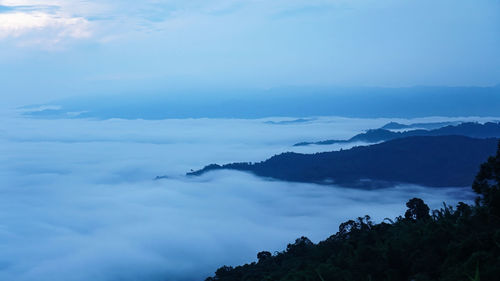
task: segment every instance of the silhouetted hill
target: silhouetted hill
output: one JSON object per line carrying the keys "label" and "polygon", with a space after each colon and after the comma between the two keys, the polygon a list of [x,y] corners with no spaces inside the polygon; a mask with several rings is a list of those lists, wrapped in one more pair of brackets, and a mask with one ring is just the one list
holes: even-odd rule
{"label": "silhouetted hill", "polygon": [[315,120],[316,119],[308,118],[302,118],[298,119],[291,120],[275,121],[268,121],[264,122],[265,124],[276,125],[287,125],[294,124],[305,123],[310,122]]}
{"label": "silhouetted hill", "polygon": [[407,129],[423,129],[430,130],[452,125],[457,125],[464,122],[456,121],[449,121],[447,122],[433,122],[421,123],[403,124],[396,122],[390,122],[385,125],[380,128],[382,129],[392,130]]}
{"label": "silhouetted hill", "polygon": [[[359,134],[347,140],[328,140],[316,142],[303,142],[295,144],[294,146],[304,146],[312,144],[321,145],[325,145],[343,143],[363,142],[372,143],[413,136],[434,136],[457,135],[466,136],[476,138],[500,138],[500,123],[489,122],[484,124],[468,122],[467,123],[463,123],[453,126],[451,125],[432,130],[413,130],[401,132],[395,132],[385,129],[378,129],[368,130],[367,132]],[[396,127],[398,123],[390,123],[383,127]]]}
{"label": "silhouetted hill", "polygon": [[480,164],[495,152],[497,139],[477,139],[461,136],[417,136],[397,139],[374,145],[356,147],[348,150],[310,154],[302,154],[289,152],[274,156],[262,162],[254,163],[234,163],[223,165],[213,164],[186,175],[200,175],[210,171],[224,169],[247,171],[260,176],[289,181],[319,183],[330,183],[363,188],[371,188],[384,187],[397,183],[409,183],[435,187],[456,186],[470,186]]}
{"label": "silhouetted hill", "polygon": [[362,217],[344,222],[338,228],[338,232],[325,240],[315,244],[304,236],[287,245],[286,250],[273,253],[264,250],[257,254],[257,262],[234,267],[222,266],[215,273],[214,277],[209,277],[205,281],[288,281],[292,280],[301,281],[368,281],[406,280],[423,281],[437,280],[444,281],[467,280],[473,281],[486,280],[497,280],[500,275],[500,245],[499,241],[500,217],[500,145],[498,152],[479,167],[472,188],[479,196],[474,205],[468,205],[460,201],[455,208],[444,203],[441,209],[430,212],[430,208],[423,200],[416,198],[411,199],[406,203],[407,209],[405,213],[394,220],[387,219],[377,224],[372,221],[369,216]]}

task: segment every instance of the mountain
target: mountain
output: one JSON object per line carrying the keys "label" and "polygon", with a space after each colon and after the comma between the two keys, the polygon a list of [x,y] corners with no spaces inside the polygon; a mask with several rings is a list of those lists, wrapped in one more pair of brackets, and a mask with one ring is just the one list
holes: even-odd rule
{"label": "mountain", "polygon": [[299,119],[290,120],[276,121],[268,121],[264,122],[265,124],[276,125],[287,125],[305,123],[310,122],[315,120],[316,119],[308,118],[301,118]]}
{"label": "mountain", "polygon": [[289,152],[277,155],[259,163],[234,163],[222,165],[212,164],[201,169],[187,174],[193,176],[200,175],[210,171],[225,169],[247,171],[259,176],[288,181],[316,183],[332,183],[347,186],[362,188],[375,188],[391,186],[397,183],[408,183],[436,187],[470,186],[480,164],[496,151],[497,139],[492,138],[484,139],[478,139],[461,136],[416,136],[414,137],[400,138],[374,145],[357,147],[347,150],[309,154],[302,154]]}
{"label": "mountain", "polygon": [[396,88],[370,87],[289,87],[265,89],[239,88],[215,89],[198,85],[193,85],[186,88],[170,88],[159,91],[143,89],[135,93],[123,92],[78,96],[55,101],[49,104],[27,106],[22,109],[25,115],[35,118],[84,118],[107,119],[113,118],[158,120],[169,118],[250,118],[283,117],[309,118],[311,116],[337,116],[361,118],[376,118],[380,117],[409,118],[433,116],[496,116],[500,107],[500,85],[489,87],[427,87],[423,86]]}
{"label": "mountain", "polygon": [[368,215],[341,223],[337,233],[316,244],[303,236],[286,246],[286,250],[273,252],[262,251],[257,254],[257,262],[234,267],[230,266],[223,266],[216,270],[214,277],[208,277],[204,281],[252,281],[273,280],[277,281],[302,280],[335,281],[341,280],[360,281],[412,280],[419,281],[439,280],[444,281],[467,280],[475,281],[484,280],[497,280],[500,273],[500,245],[499,240],[500,218],[500,144],[498,152],[481,165],[471,188],[479,195],[474,205],[468,205],[460,201],[455,208],[444,203],[442,209],[430,211],[429,206],[420,198],[413,198],[406,202],[407,209],[403,216],[398,216],[395,220],[385,219],[376,225]]}
{"label": "mountain", "polygon": [[347,140],[328,140],[316,142],[303,142],[295,144],[294,146],[304,146],[313,144],[318,145],[325,145],[343,143],[363,142],[372,143],[413,136],[434,136],[457,135],[466,136],[476,138],[500,138],[500,123],[488,122],[484,124],[469,122],[456,125],[455,126],[451,125],[432,130],[423,130],[423,129],[400,132],[394,132],[383,128],[388,127],[394,128],[399,123],[390,123],[379,129],[368,130],[367,132],[359,134]]}
{"label": "mountain", "polygon": [[383,129],[392,130],[409,129],[424,129],[429,130],[436,129],[447,126],[452,125],[457,125],[461,123],[463,123],[459,121],[449,121],[445,122],[433,122],[421,123],[403,124],[396,122],[390,122],[380,128]]}

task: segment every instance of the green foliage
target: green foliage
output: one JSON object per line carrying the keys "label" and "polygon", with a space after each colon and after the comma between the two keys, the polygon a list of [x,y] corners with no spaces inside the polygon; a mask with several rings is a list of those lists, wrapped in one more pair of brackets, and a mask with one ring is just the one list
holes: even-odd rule
{"label": "green foliage", "polygon": [[475,276],[474,277],[470,277],[468,278],[472,281],[480,281],[479,269],[479,265],[477,265],[476,268]]}
{"label": "green foliage", "polygon": [[409,280],[420,281],[436,280],[443,281],[470,280],[497,280],[500,275],[500,221],[498,212],[500,208],[500,144],[499,151],[495,157],[491,157],[482,166],[474,182],[473,188],[479,195],[476,205],[470,206],[461,202],[454,208],[445,204],[430,215],[428,206],[420,199],[414,198],[407,202],[408,209],[404,217],[399,217],[394,221],[386,220],[376,225],[366,216],[340,224],[338,233],[315,245],[305,236],[288,245],[286,250],[272,255],[268,252],[260,252],[258,262],[233,268],[225,266],[217,270],[214,277],[209,277],[206,281],[232,281],[236,280],[253,281],[271,280],[294,281],[393,281]]}

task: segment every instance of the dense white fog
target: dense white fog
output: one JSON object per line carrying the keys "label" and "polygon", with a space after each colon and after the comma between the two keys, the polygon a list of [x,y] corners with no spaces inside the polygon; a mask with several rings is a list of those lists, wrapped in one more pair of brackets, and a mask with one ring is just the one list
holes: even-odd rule
{"label": "dense white fog", "polygon": [[[183,175],[191,169],[198,169],[207,164],[240,161],[259,161],[284,151],[312,152],[348,148],[340,145],[330,146],[291,147],[298,142],[350,137],[367,129],[379,127],[392,120],[406,123],[457,120],[452,118],[423,118],[411,120],[359,119],[320,117],[296,124],[269,124],[264,122],[275,119],[244,120],[236,119],[187,119],[154,121],[136,120],[40,120],[16,117],[6,113],[0,120],[0,280],[38,280],[42,281],[101,280],[202,280],[224,264],[234,265],[255,261],[258,250],[280,251],[296,238],[304,235],[317,242],[336,232],[340,222],[368,214],[378,221],[386,217],[392,218],[403,213],[406,200],[416,196],[421,197],[433,208],[439,208],[444,200],[450,204],[471,199],[474,195],[467,189],[436,189],[414,186],[404,186],[372,191],[362,191],[333,186],[267,181],[248,174],[230,171],[220,171],[189,179]],[[157,175],[167,175],[168,179],[153,181]],[[462,120],[491,120],[487,118],[458,118]]]}

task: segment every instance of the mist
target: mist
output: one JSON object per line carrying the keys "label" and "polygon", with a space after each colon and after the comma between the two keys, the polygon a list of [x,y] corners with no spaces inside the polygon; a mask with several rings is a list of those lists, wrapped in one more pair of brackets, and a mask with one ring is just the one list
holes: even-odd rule
{"label": "mist", "polygon": [[[390,121],[413,122],[446,121],[459,119],[437,117],[406,120],[398,119],[354,119],[334,117],[315,117],[300,123],[270,123],[294,118],[237,119],[101,120],[85,119],[32,119],[9,115],[0,118],[0,280],[202,280],[223,265],[235,265],[255,261],[258,251],[281,251],[297,237],[306,236],[316,243],[337,232],[340,222],[368,214],[376,221],[401,215],[409,198],[420,197],[433,208],[440,208],[443,202],[453,205],[460,201],[471,202],[475,196],[469,188],[431,188],[409,185],[377,190],[365,191],[333,186],[273,181],[234,171],[217,171],[198,177],[185,177],[184,173],[211,163],[260,161],[277,153],[292,151],[309,153],[347,148],[353,145],[292,147],[298,141],[350,137],[367,129],[379,127]],[[463,120],[487,121],[489,118],[459,118]],[[159,175],[167,175],[164,180],[152,180]]]}

